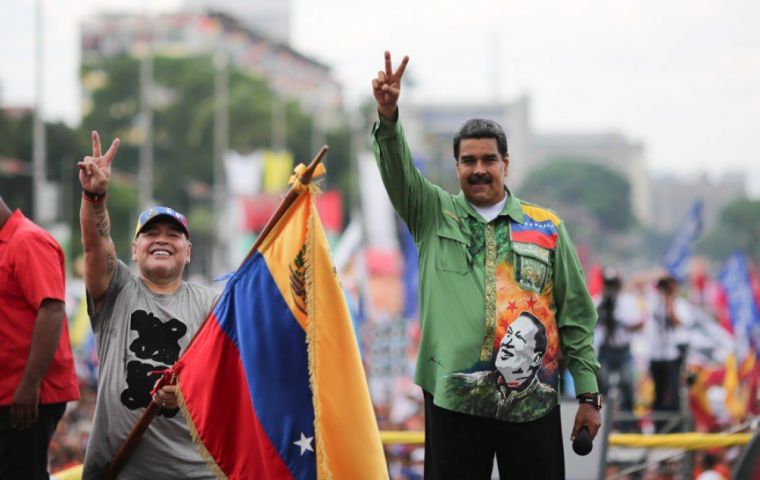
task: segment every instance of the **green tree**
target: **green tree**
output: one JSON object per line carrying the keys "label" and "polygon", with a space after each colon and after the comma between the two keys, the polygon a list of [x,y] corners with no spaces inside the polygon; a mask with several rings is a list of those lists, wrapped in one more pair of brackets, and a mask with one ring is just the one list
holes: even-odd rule
{"label": "green tree", "polygon": [[631,208],[630,185],[623,176],[605,166],[588,162],[568,160],[558,160],[531,172],[521,188],[521,192],[524,197],[546,199],[550,205],[557,205],[559,209],[579,207],[587,211],[590,216],[604,231],[621,232],[634,225],[635,221]]}
{"label": "green tree", "polygon": [[[195,249],[205,249],[211,242],[213,213],[209,188],[213,181],[214,131],[214,65],[210,56],[184,57],[159,57],[154,58],[153,119],[154,147],[154,178],[153,195],[157,202],[169,205],[187,214],[192,220]],[[128,56],[120,56],[85,65],[81,72],[91,94],[91,109],[82,121],[87,129],[98,129],[105,140],[120,136],[123,143],[113,167],[132,175],[137,173],[139,146],[143,140],[139,126],[139,60]],[[229,148],[243,153],[272,146],[273,103],[280,100],[263,80],[231,68],[228,75]],[[316,152],[312,151],[313,119],[294,102],[287,102],[284,106],[286,121],[286,146],[293,154],[297,162],[308,162]],[[330,172],[328,186],[337,186],[345,183],[345,177],[350,174],[347,148],[332,148],[327,161]],[[133,224],[137,209],[137,200],[130,189],[133,200],[119,199],[123,210],[111,203],[112,225],[130,218],[129,226]],[[327,138],[341,146],[348,144],[346,129],[327,133]],[[129,237],[114,238],[119,255],[123,258],[129,254]],[[193,262],[193,268],[198,268],[199,262]]]}
{"label": "green tree", "polygon": [[[11,118],[0,115],[0,157],[5,157],[23,162],[24,171],[18,173],[0,172],[0,192],[11,208],[19,208],[28,216],[32,216],[32,180],[31,176],[33,148],[32,143],[33,121],[31,113]],[[78,218],[79,187],[73,188],[71,180],[77,176],[76,162],[81,159],[83,146],[82,133],[78,128],[73,128],[61,122],[46,123],[46,146],[47,156],[46,169],[47,179],[58,184],[61,188],[60,193],[59,214],[62,221],[70,225]]]}
{"label": "green tree", "polygon": [[717,260],[725,260],[734,250],[743,250],[757,262],[760,262],[760,200],[739,199],[725,206],[720,213],[718,223],[697,245],[698,251],[705,253]]}
{"label": "green tree", "polygon": [[619,174],[605,166],[580,160],[568,159],[560,159],[530,172],[519,192],[521,198],[555,210],[565,221],[569,232],[579,248],[585,246],[586,251],[592,251],[596,254],[611,254],[615,258],[629,254],[623,234],[636,223],[631,209],[630,186],[627,180]]}
{"label": "green tree", "polygon": [[32,210],[31,179],[31,115],[26,115],[20,119],[10,118],[0,114],[0,157],[24,161],[27,170],[19,173],[9,167],[8,171],[0,170],[0,194],[11,209],[19,208],[29,216]]}

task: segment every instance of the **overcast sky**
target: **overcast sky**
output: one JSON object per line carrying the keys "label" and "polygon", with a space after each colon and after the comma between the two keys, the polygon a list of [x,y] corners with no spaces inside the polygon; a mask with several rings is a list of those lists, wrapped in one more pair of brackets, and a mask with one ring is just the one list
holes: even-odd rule
{"label": "overcast sky", "polygon": [[[645,143],[647,164],[656,172],[692,175],[705,170],[713,175],[739,170],[752,177],[752,193],[760,195],[760,149],[755,143],[760,136],[760,2],[748,0],[656,0],[620,1],[392,0],[370,2],[359,0],[293,0],[292,40],[296,48],[332,66],[343,85],[350,105],[369,93],[369,81],[382,65],[382,51],[389,48],[399,60],[404,53],[411,57],[408,73],[416,82],[413,90],[403,92],[403,101],[460,102],[489,100],[496,96],[507,101],[527,93],[532,100],[531,120],[537,132],[596,131],[619,131],[632,140]],[[79,19],[105,9],[165,11],[182,3],[178,0],[43,0],[45,19],[45,109],[47,117],[77,123],[79,115],[79,95],[77,78]],[[28,104],[33,101],[33,0],[0,0],[0,99],[6,104]]]}

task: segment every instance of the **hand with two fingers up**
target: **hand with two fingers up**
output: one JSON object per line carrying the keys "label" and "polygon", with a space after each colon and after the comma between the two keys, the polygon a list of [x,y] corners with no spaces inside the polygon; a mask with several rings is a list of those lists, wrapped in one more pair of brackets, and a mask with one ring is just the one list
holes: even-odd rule
{"label": "hand with two fingers up", "polygon": [[106,153],[102,155],[100,138],[97,131],[92,131],[92,143],[93,151],[91,156],[85,156],[82,161],[78,163],[79,170],[79,178],[82,188],[87,192],[100,195],[107,193],[111,175],[111,165],[114,157],[120,145],[120,138],[115,138]]}
{"label": "hand with two fingers up", "polygon": [[409,59],[408,55],[404,57],[401,63],[395,72],[393,71],[390,51],[385,51],[385,70],[378,72],[377,78],[372,80],[373,95],[377,104],[378,112],[384,119],[392,121],[396,119],[397,109],[397,105],[400,94],[401,86],[401,81]]}

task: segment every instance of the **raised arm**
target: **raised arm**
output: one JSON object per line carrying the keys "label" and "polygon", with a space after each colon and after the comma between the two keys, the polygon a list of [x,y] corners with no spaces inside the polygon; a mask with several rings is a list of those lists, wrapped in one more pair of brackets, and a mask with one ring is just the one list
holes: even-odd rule
{"label": "raised arm", "polygon": [[377,104],[378,112],[384,119],[391,121],[395,121],[397,116],[397,105],[400,94],[401,86],[401,82],[409,57],[405,56],[395,73],[393,70],[390,51],[385,51],[385,70],[378,72],[377,78],[372,80],[373,94]]}
{"label": "raised arm", "polygon": [[85,156],[82,162],[78,162],[79,170],[79,178],[83,191],[80,213],[80,222],[82,242],[84,253],[84,278],[86,287],[93,299],[97,311],[114,273],[116,261],[115,247],[110,236],[110,221],[107,209],[107,195],[111,174],[111,164],[120,144],[120,140],[116,138],[106,153],[101,155],[100,139],[97,131],[92,131],[92,156]]}
{"label": "raised arm", "polygon": [[439,188],[430,183],[415,166],[398,117],[397,103],[400,95],[401,81],[409,59],[406,55],[397,70],[393,71],[390,52],[385,51],[385,70],[378,72],[377,77],[372,80],[372,88],[380,119],[375,124],[372,131],[372,147],[384,185],[394,208],[407,225],[415,239],[421,238],[426,231],[435,223],[434,211],[441,211],[438,207]]}

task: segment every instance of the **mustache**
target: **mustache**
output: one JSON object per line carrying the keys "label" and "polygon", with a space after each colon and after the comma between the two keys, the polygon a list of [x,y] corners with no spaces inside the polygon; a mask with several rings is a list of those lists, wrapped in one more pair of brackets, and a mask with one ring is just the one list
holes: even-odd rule
{"label": "mustache", "polygon": [[492,181],[492,176],[488,174],[474,174],[469,176],[467,180],[470,185],[486,184],[490,184]]}

